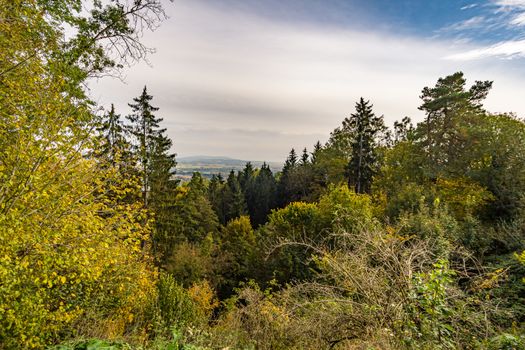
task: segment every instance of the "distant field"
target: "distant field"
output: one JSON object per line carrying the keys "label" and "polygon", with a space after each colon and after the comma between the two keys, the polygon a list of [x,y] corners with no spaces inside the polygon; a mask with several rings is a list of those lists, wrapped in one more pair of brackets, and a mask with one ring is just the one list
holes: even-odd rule
{"label": "distant field", "polygon": [[[229,172],[233,170],[236,172],[242,170],[248,161],[224,157],[197,156],[195,157],[184,157],[177,159],[178,164],[177,165],[176,177],[183,180],[189,180],[194,172],[200,172],[203,177],[210,178],[215,174],[220,174],[224,177],[228,176]],[[270,166],[272,172],[276,173],[282,169],[282,164],[275,162],[267,162]],[[250,161],[254,167],[259,167],[265,162],[261,161]]]}

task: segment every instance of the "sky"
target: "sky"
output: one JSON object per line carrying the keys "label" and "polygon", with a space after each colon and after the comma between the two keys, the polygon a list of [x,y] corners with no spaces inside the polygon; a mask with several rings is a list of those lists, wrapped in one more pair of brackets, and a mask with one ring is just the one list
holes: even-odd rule
{"label": "sky", "polygon": [[156,50],[147,60],[125,68],[121,79],[106,77],[90,83],[91,97],[107,110],[112,102],[123,116],[130,112],[127,103],[140,94],[146,84],[165,126],[173,142],[173,150],[180,157],[200,155],[225,156],[247,160],[283,161],[292,147],[300,151],[305,147],[311,150],[316,141],[326,142],[332,130],[340,125],[342,120],[353,112],[355,103],[361,97],[370,100],[377,115],[383,115],[388,126],[408,115],[415,122],[422,120],[419,96],[423,87],[435,85],[436,79],[463,70],[469,85],[476,80],[494,80],[494,86],[485,104],[490,112],[513,112],[525,118],[525,0],[331,0],[176,0],[163,2],[168,17],[155,32],[144,34],[143,42]]}

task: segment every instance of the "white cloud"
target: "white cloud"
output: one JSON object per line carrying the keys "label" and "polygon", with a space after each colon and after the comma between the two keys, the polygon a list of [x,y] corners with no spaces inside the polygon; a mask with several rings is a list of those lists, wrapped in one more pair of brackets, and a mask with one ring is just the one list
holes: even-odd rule
{"label": "white cloud", "polygon": [[441,30],[459,31],[471,29],[478,28],[484,25],[485,23],[485,17],[481,16],[475,16],[465,20],[455,23],[444,28]]}
{"label": "white cloud", "polygon": [[476,7],[479,5],[476,3],[471,3],[473,4],[466,5],[460,8],[461,11],[462,9],[462,11],[471,9]]}
{"label": "white cloud", "polygon": [[[525,90],[519,78],[508,65],[501,66],[491,61],[473,61],[458,60],[462,52],[479,49],[460,43],[424,40],[388,33],[367,32],[325,26],[273,21],[230,9],[220,9],[194,1],[177,1],[166,9],[172,16],[156,32],[143,38],[147,44],[157,48],[157,53],[150,57],[151,67],[141,64],[127,70],[126,85],[117,80],[106,79],[92,84],[94,100],[107,106],[113,101],[122,114],[128,113],[127,102],[140,93],[144,84],[148,85],[174,144],[174,151],[183,156],[199,154],[222,155],[258,160],[282,160],[291,148],[311,147],[319,138],[323,142],[335,127],[353,111],[355,101],[362,96],[372,101],[376,114],[384,114],[388,123],[407,115],[421,119],[418,96],[424,86],[432,85],[440,77],[463,69],[469,79],[494,80],[498,98],[489,98],[489,106],[501,111],[510,110],[525,114],[525,104],[522,100]],[[506,85],[497,84],[501,78],[506,78]]]}
{"label": "white cloud", "polygon": [[525,0],[495,0],[494,3],[495,4],[503,8],[525,8]]}
{"label": "white cloud", "polygon": [[514,15],[510,21],[511,26],[512,25],[521,26],[525,25],[525,12],[524,12]]}
{"label": "white cloud", "polygon": [[525,40],[517,40],[515,41],[509,41],[501,42],[491,46],[474,49],[464,52],[447,56],[446,58],[451,60],[464,61],[473,60],[491,57],[512,58],[525,56]]}

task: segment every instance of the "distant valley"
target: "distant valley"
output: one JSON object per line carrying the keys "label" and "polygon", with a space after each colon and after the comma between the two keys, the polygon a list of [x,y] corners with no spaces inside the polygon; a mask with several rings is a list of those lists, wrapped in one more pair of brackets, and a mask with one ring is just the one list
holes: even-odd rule
{"label": "distant valley", "polygon": [[[176,177],[182,180],[189,180],[194,172],[200,172],[203,177],[210,178],[215,174],[220,174],[224,177],[227,177],[231,170],[238,171],[242,170],[245,166],[247,162],[251,162],[254,167],[259,167],[265,162],[261,161],[253,161],[241,160],[228,157],[214,156],[191,156],[177,158],[177,162]],[[266,162],[270,167],[274,174],[282,169],[282,163],[276,162]]]}

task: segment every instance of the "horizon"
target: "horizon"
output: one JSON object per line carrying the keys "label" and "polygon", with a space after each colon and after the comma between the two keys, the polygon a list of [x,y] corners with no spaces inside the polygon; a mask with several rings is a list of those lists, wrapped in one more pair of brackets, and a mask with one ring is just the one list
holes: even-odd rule
{"label": "horizon", "polygon": [[405,0],[393,3],[383,0],[363,1],[238,1],[183,1],[165,2],[168,18],[154,33],[145,33],[143,42],[157,51],[148,57],[149,63],[139,63],[124,70],[123,80],[106,78],[90,84],[92,99],[107,109],[112,102],[123,116],[129,112],[127,105],[146,84],[173,143],[173,151],[180,157],[200,155],[226,156],[241,159],[283,162],[292,147],[299,151],[306,147],[310,150],[318,140],[324,143],[332,130],[339,126],[344,118],[354,111],[354,104],[362,96],[372,102],[376,115],[384,115],[387,126],[407,115],[416,123],[422,119],[419,96],[422,87],[434,85],[438,78],[460,71],[464,72],[469,84],[477,80],[494,80],[494,86],[484,106],[491,112],[513,112],[520,116],[525,115],[525,88],[520,81],[525,69],[523,63],[525,48],[523,33],[525,1],[517,0],[455,1],[426,2]]}

